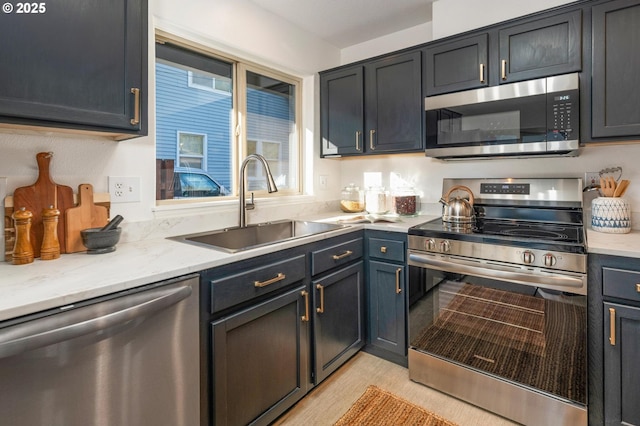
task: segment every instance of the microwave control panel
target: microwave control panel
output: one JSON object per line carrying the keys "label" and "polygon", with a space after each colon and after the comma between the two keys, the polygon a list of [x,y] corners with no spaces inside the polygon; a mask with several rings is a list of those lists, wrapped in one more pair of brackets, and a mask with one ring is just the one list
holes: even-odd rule
{"label": "microwave control panel", "polygon": [[547,121],[548,133],[547,131],[548,140],[579,140],[578,132],[579,124],[579,94],[578,90],[568,90],[570,91],[556,92],[547,94]]}

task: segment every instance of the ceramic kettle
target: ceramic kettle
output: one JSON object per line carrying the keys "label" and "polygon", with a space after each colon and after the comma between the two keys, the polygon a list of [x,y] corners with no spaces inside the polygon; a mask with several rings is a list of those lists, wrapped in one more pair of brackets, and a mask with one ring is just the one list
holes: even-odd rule
{"label": "ceramic kettle", "polygon": [[[442,220],[445,222],[456,223],[469,223],[473,221],[475,217],[475,213],[473,208],[474,198],[472,191],[468,187],[461,185],[457,185],[450,188],[444,196],[438,201],[443,204]],[[466,191],[469,195],[469,200],[464,198],[456,197],[453,199],[450,198],[451,193],[458,190]]]}

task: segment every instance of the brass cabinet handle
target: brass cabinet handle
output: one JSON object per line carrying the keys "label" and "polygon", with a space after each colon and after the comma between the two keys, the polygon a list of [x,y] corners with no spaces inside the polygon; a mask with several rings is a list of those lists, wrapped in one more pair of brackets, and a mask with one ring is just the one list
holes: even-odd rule
{"label": "brass cabinet handle", "polygon": [[506,80],[507,79],[506,70],[507,61],[503,59],[501,62],[501,76],[502,80]]}
{"label": "brass cabinet handle", "polygon": [[309,294],[308,292],[303,290],[300,295],[305,299],[305,315],[301,317],[301,321],[306,322],[308,322],[310,318],[309,313]]}
{"label": "brass cabinet handle", "polygon": [[131,93],[134,94],[134,116],[130,121],[131,125],[136,125],[140,123],[140,89],[138,88],[131,88]]}
{"label": "brass cabinet handle", "polygon": [[397,268],[396,273],[396,294],[400,294],[402,291],[400,283],[400,275],[402,271],[402,268]]}
{"label": "brass cabinet handle", "polygon": [[317,284],[316,288],[319,290],[320,294],[320,307],[319,307],[316,309],[317,313],[323,313],[324,311],[324,288],[321,284]]}
{"label": "brass cabinet handle", "polygon": [[269,285],[283,280],[287,277],[282,273],[278,273],[275,277],[265,281],[254,281],[254,286],[257,288],[261,288]]}
{"label": "brass cabinet handle", "polygon": [[387,252],[387,248],[384,246],[383,245],[380,249],[381,254],[382,253],[386,253]]}
{"label": "brass cabinet handle", "polygon": [[353,252],[349,250],[348,250],[343,253],[339,255],[333,255],[332,258],[334,260],[339,260],[349,256],[354,253]]}
{"label": "brass cabinet handle", "polygon": [[370,148],[372,151],[376,149],[375,148],[373,141],[374,141],[375,131],[376,133],[375,129],[371,129],[370,132]]}
{"label": "brass cabinet handle", "polygon": [[611,346],[615,346],[616,344],[616,326],[615,322],[616,320],[615,315],[616,313],[614,308],[609,308],[610,322],[610,335],[609,339]]}
{"label": "brass cabinet handle", "polygon": [[636,292],[640,293],[640,283],[637,283],[636,286]]}
{"label": "brass cabinet handle", "polygon": [[481,83],[485,83],[485,64],[481,63],[479,64],[480,76],[480,81]]}
{"label": "brass cabinet handle", "polygon": [[355,147],[357,151],[361,151],[360,145],[360,141],[361,133],[360,131],[356,131],[355,134]]}

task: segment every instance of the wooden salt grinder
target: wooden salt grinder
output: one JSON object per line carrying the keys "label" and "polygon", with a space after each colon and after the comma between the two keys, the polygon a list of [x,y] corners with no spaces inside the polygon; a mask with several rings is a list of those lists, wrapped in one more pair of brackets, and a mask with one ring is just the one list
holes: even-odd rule
{"label": "wooden salt grinder", "polygon": [[31,227],[31,220],[34,215],[23,207],[21,209],[13,213],[12,218],[14,219],[15,227],[15,243],[12,255],[12,263],[18,265],[32,263],[34,260],[34,253],[30,235]]}
{"label": "wooden salt grinder", "polygon": [[52,260],[60,257],[60,245],[57,232],[60,211],[52,206],[48,208],[43,209],[42,216],[44,231],[40,254],[41,260]]}

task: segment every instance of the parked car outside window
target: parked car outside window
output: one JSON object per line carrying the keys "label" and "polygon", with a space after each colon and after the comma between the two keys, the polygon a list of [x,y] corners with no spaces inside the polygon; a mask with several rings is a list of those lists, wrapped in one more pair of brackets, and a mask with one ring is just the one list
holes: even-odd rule
{"label": "parked car outside window", "polygon": [[229,195],[229,191],[205,172],[200,170],[176,168],[174,171],[173,189],[175,198],[205,197]]}

